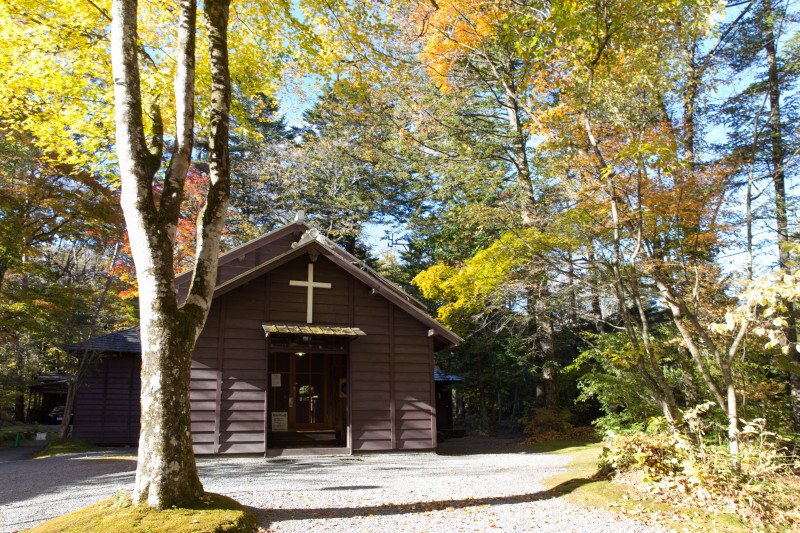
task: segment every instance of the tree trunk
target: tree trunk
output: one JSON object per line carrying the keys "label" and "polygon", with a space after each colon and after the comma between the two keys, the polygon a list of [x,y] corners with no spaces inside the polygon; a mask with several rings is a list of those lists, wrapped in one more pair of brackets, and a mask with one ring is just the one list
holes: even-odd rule
{"label": "tree trunk", "polygon": [[15,399],[14,420],[20,422],[25,422],[25,399],[24,394],[19,394]]}
{"label": "tree trunk", "polygon": [[228,142],[230,98],[227,46],[228,0],[208,0],[204,2],[211,68],[209,168],[209,187],[206,204],[198,217],[196,259],[189,295],[180,309],[176,300],[173,267],[173,255],[180,205],[193,145],[194,111],[194,65],[196,22],[195,0],[182,0],[180,4],[177,63],[175,79],[176,113],[176,149],[165,172],[163,190],[157,207],[153,192],[154,178],[160,166],[163,145],[159,109],[154,109],[154,135],[149,147],[144,134],[140,83],[137,59],[137,0],[115,0],[113,6],[112,37],[112,64],[114,73],[116,136],[121,178],[121,202],[128,230],[138,280],[142,353],[141,428],[137,469],[133,502],[161,509],[192,504],[204,493],[197,472],[192,446],[189,395],[191,358],[195,342],[205,323],[215,286],[220,239],[227,209],[230,188]]}
{"label": "tree trunk", "polygon": [[482,431],[487,432],[489,427],[488,415],[486,402],[485,379],[484,380],[483,363],[480,352],[478,354],[478,367],[479,389],[479,394],[481,417],[481,427]]}
{"label": "tree trunk", "polygon": [[65,401],[63,416],[58,435],[58,439],[64,439],[69,437],[69,429],[71,421],[71,416],[73,409],[75,396],[77,389],[76,382],[78,376],[74,376],[66,380],[67,390],[67,395]]}
{"label": "tree trunk", "polygon": [[[197,472],[192,446],[189,394],[190,380],[190,364],[194,340],[194,335],[192,330],[174,331],[175,316],[170,314],[149,313],[146,319],[143,312],[142,321],[142,375],[141,406],[142,410],[138,460],[134,493],[134,501],[158,508],[181,505],[197,500],[204,493]],[[145,329],[157,334],[145,342]]]}
{"label": "tree trunk", "polygon": [[[88,371],[93,368],[101,354],[90,349],[88,344],[78,364],[78,368],[72,378],[67,379],[67,395],[65,401],[64,412],[62,422],[59,431],[59,438],[62,439],[69,437],[69,429],[72,422],[71,418],[73,413],[74,401],[78,391]],[[89,332],[85,341],[90,342],[96,332],[97,324],[103,306],[112,282],[114,269],[119,251],[119,243],[116,243],[111,259],[109,270],[106,279],[103,290],[98,301],[90,326]]]}
{"label": "tree trunk", "polygon": [[[788,269],[789,253],[784,246],[788,241],[788,219],[785,180],[785,153],[782,132],[780,101],[781,92],[780,88],[774,25],[775,10],[772,5],[772,0],[763,0],[765,39],[765,46],[768,68],[768,88],[770,108],[769,125],[772,170],[775,195],[777,238],[779,250],[779,269],[784,270]],[[800,354],[797,349],[797,320],[793,303],[788,301],[784,303],[787,308],[786,314],[787,324],[783,331],[788,343],[788,358],[795,366],[800,364]],[[790,369],[790,380],[793,424],[795,432],[800,432],[800,374]]]}
{"label": "tree trunk", "polygon": [[542,373],[545,389],[545,405],[547,409],[555,410],[559,408],[559,386],[558,384],[559,372],[554,342],[555,334],[552,320],[544,311],[538,316],[539,327],[542,331],[539,343],[540,349],[544,359]]}

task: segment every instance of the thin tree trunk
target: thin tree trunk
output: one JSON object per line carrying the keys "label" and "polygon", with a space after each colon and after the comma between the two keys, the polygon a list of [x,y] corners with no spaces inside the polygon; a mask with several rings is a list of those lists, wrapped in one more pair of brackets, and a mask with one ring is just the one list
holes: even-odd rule
{"label": "thin tree trunk", "polygon": [[85,342],[87,343],[80,360],[76,371],[72,378],[67,379],[67,394],[65,402],[63,419],[59,431],[59,439],[68,438],[75,397],[80,386],[85,378],[86,374],[95,364],[100,354],[98,352],[90,350],[89,343],[95,334],[98,320],[103,306],[112,282],[114,269],[119,250],[119,244],[117,243],[112,254],[109,270],[106,279],[103,290],[98,301],[90,326],[89,332]]}
{"label": "thin tree trunk", "polygon": [[620,206],[620,200],[616,185],[614,172],[609,169],[595,138],[588,116],[584,115],[582,121],[589,145],[596,158],[596,167],[599,174],[607,174],[606,185],[609,199],[612,228],[612,252],[611,267],[615,294],[625,329],[634,351],[637,355],[636,360],[636,366],[637,370],[647,385],[670,426],[674,428],[676,421],[675,408],[657,380],[650,374],[645,363],[645,351],[640,342],[639,337],[629,310],[621,266],[622,257],[621,248],[622,237],[621,233]]}
{"label": "thin tree trunk", "polygon": [[555,410],[559,408],[559,371],[554,342],[555,333],[552,319],[548,316],[546,312],[542,311],[538,316],[539,327],[542,333],[539,340],[540,349],[544,359],[542,373],[545,386],[545,405],[547,409]]}
{"label": "thin tree trunk", "polygon": [[484,378],[483,363],[480,351],[478,354],[478,366],[479,388],[480,409],[481,415],[481,428],[484,432],[488,431],[489,424],[488,419],[488,415],[486,401],[485,380]]}
{"label": "thin tree trunk", "polygon": [[[789,253],[785,246],[789,239],[789,231],[784,168],[785,154],[782,132],[780,101],[781,92],[780,88],[774,23],[775,11],[772,5],[772,0],[763,0],[765,37],[765,46],[768,68],[768,88],[770,108],[769,123],[771,158],[775,196],[776,219],[779,254],[779,269],[788,270]],[[797,349],[797,319],[793,303],[788,301],[784,303],[787,307],[786,316],[787,324],[783,331],[787,340],[789,361],[800,366],[800,354]],[[800,432],[800,373],[790,370],[790,382],[793,424],[795,432]]]}

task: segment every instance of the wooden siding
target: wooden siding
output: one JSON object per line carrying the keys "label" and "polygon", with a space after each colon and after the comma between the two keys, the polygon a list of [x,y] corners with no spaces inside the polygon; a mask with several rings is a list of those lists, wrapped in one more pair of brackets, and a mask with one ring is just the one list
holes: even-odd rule
{"label": "wooden siding", "polygon": [[[354,452],[433,449],[436,445],[436,415],[433,376],[433,338],[428,335],[428,327],[321,254],[314,264],[314,280],[332,284],[330,289],[314,289],[314,323],[358,327],[367,334],[350,343],[348,362],[348,442]],[[263,322],[305,322],[307,289],[288,285],[290,280],[306,280],[309,255],[305,253],[215,298],[204,329],[196,343],[192,361],[190,396],[193,446],[196,454],[265,453],[267,444],[267,343],[261,326]],[[128,357],[108,357],[77,395],[75,435],[100,444],[137,444],[139,427],[139,386],[140,358],[132,355]],[[220,280],[230,279],[278,253],[269,247],[246,247],[223,261]],[[275,246],[286,248],[295,237],[287,233]],[[346,374],[340,366],[336,381]]]}
{"label": "wooden siding", "polygon": [[261,326],[265,305],[265,277],[261,277],[215,300],[206,325],[198,340],[193,357],[191,391],[193,426],[192,430],[195,453],[263,453],[266,449],[265,429],[266,387],[266,344]]}
{"label": "wooden siding", "polygon": [[[428,336],[428,327],[322,255],[314,263],[314,281],[331,283],[331,289],[314,289],[314,324],[356,326],[367,334],[350,343],[348,362],[349,444],[354,452],[435,449],[435,398],[433,382],[433,339]],[[192,361],[190,396],[193,445],[196,454],[265,453],[267,444],[267,345],[262,327],[263,322],[306,322],[306,288],[289,286],[289,280],[306,280],[309,255],[305,253],[215,298],[204,329],[197,341]],[[124,365],[109,357],[101,371],[78,397],[76,420],[97,418],[98,422],[79,426],[84,437],[96,442],[121,444],[137,442],[139,409],[139,360],[131,358]],[[264,249],[253,248],[225,261],[225,277],[264,261]],[[117,427],[113,412],[120,410],[130,412],[136,423],[135,427]],[[112,388],[118,400],[108,401],[104,397]]]}
{"label": "wooden siding", "polygon": [[122,356],[110,356],[105,358],[95,371],[87,377],[75,398],[73,435],[100,445],[137,445],[140,425],[140,356],[133,354],[127,354]]}
{"label": "wooden siding", "polygon": [[350,384],[351,395],[351,416],[354,451],[373,451],[399,449],[431,449],[435,447],[435,414],[432,378],[433,366],[433,348],[426,327],[379,295],[371,294],[367,286],[359,282],[354,282],[354,324],[368,334],[350,345],[351,363]]}

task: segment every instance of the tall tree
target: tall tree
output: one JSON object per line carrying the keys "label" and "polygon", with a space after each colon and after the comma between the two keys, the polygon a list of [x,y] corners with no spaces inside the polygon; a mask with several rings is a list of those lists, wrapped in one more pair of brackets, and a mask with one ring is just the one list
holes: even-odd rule
{"label": "tall tree", "polygon": [[209,187],[205,206],[198,219],[196,257],[190,292],[182,306],[176,299],[173,264],[175,241],[185,180],[191,161],[194,133],[196,6],[194,0],[181,0],[178,21],[178,48],[175,78],[176,147],[165,170],[163,190],[157,203],[153,191],[155,177],[161,166],[163,143],[160,109],[153,108],[152,134],[148,143],[144,123],[137,48],[138,7],[136,0],[115,0],[112,9],[112,63],[115,86],[116,143],[121,175],[121,199],[137,274],[141,323],[142,361],[142,410],[139,455],[133,499],[136,503],[158,508],[189,504],[203,493],[192,450],[189,397],[190,363],[194,344],[206,320],[215,285],[220,238],[227,210],[230,184],[228,144],[231,88],[228,62],[227,35],[229,4],[228,0],[211,0],[204,3],[205,28],[208,36],[211,80],[209,154]]}
{"label": "tall tree", "polygon": [[[749,10],[743,12],[741,28],[724,50],[725,65],[733,76],[745,75],[748,80],[743,90],[735,92],[722,106],[722,119],[728,128],[729,141],[725,147],[742,164],[739,172],[748,183],[747,198],[748,212],[753,203],[764,205],[756,199],[761,195],[769,196],[768,185],[772,188],[771,202],[757,218],[774,228],[773,240],[777,245],[778,269],[788,273],[791,265],[789,250],[792,228],[798,222],[791,217],[793,201],[791,190],[786,184],[795,172],[796,164],[792,164],[799,147],[796,124],[798,117],[798,93],[795,87],[799,75],[797,50],[790,46],[792,15],[788,10],[791,4],[764,0],[751,2]],[[800,353],[797,349],[798,316],[793,302],[787,301],[786,323],[783,334],[788,350],[780,363],[788,372],[792,397],[794,430],[800,432]],[[748,213],[748,261],[753,262],[752,225],[761,222]],[[771,216],[772,222],[765,220]]]}

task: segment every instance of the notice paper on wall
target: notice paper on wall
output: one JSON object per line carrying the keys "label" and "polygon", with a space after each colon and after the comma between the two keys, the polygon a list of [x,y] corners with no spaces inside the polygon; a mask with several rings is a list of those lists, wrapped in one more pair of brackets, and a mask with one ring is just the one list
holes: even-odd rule
{"label": "notice paper on wall", "polygon": [[271,422],[272,427],[272,431],[288,431],[288,412],[273,412]]}
{"label": "notice paper on wall", "polygon": [[281,374],[277,373],[272,373],[271,376],[271,386],[274,387],[280,387],[281,385]]}

